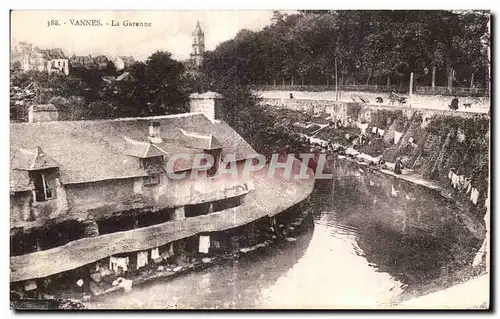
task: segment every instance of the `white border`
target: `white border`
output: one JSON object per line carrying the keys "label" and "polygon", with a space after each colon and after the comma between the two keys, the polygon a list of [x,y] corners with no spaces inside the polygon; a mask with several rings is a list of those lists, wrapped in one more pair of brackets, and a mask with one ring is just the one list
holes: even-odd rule
{"label": "white border", "polygon": [[[462,8],[473,9],[491,9],[495,12],[499,1],[483,0],[466,1],[462,0],[446,1],[389,1],[385,0],[373,1],[333,1],[329,2],[314,0],[303,1],[293,0],[271,2],[267,0],[254,0],[247,2],[242,2],[223,0],[214,1],[186,0],[166,3],[160,0],[156,1],[118,1],[86,0],[75,3],[62,0],[55,0],[43,2],[36,0],[26,0],[22,1],[6,0],[1,2],[2,8],[1,15],[2,19],[1,28],[4,40],[9,38],[9,9],[42,9],[46,10],[65,9],[101,10],[152,9],[182,9],[186,10],[219,9],[235,9],[239,10],[250,9],[254,10],[277,9],[285,10],[306,9],[358,9],[458,9]],[[5,124],[0,126],[1,130],[2,154],[1,194],[2,198],[0,202],[3,206],[2,213],[4,231],[0,243],[2,253],[0,275],[0,282],[2,318],[16,315],[9,308],[9,293],[8,289],[9,263],[8,255],[9,243],[7,239],[9,231],[8,179],[9,127],[8,123],[9,119],[8,103],[9,95],[9,63],[10,50],[8,41],[2,41],[3,57],[1,83],[2,105],[2,118]],[[130,313],[126,315],[138,317],[146,315],[151,316],[157,315],[178,316],[183,313],[162,313],[158,314],[152,313]],[[108,318],[118,318],[124,314],[110,313],[90,313],[86,315],[104,315]],[[275,315],[277,313],[263,313],[259,312],[251,314],[259,317]],[[241,313],[216,313],[217,316],[231,316],[237,315]],[[454,317],[468,316],[468,313],[453,313]],[[308,316],[317,315],[317,313],[300,313],[299,316]],[[496,111],[495,122],[499,123],[500,111]],[[27,317],[33,317],[41,315],[36,313],[23,314]],[[498,79],[495,80],[494,92],[498,87]],[[493,142],[500,139],[492,134]],[[497,38],[498,29],[495,28],[495,43]],[[342,313],[334,313],[335,316],[346,316]],[[437,314],[421,313],[427,316],[434,316]],[[496,190],[495,195],[499,195],[500,191]],[[288,312],[280,315],[289,316]],[[495,75],[498,67],[495,67],[494,73]],[[500,236],[496,235],[496,242]],[[496,250],[499,245],[495,245]],[[497,66],[498,62],[493,65]],[[496,196],[492,198],[500,198]]]}

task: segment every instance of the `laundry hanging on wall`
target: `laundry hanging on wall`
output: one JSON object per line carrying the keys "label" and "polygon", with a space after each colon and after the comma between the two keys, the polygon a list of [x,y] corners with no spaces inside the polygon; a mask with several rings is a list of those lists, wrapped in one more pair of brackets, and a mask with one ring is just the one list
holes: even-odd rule
{"label": "laundry hanging on wall", "polygon": [[374,126],[372,129],[372,133],[375,134],[377,134],[377,127]]}
{"label": "laundry hanging on wall", "polygon": [[471,193],[471,198],[470,198],[472,202],[476,205],[478,200],[479,195],[479,191],[475,188],[472,188]]}
{"label": "laundry hanging on wall", "polygon": [[147,265],[148,263],[148,251],[141,251],[137,253],[137,269],[139,269]]}
{"label": "laundry hanging on wall", "polygon": [[397,144],[401,138],[402,136],[404,134],[396,131],[394,133],[394,144]]}
{"label": "laundry hanging on wall", "polygon": [[207,253],[209,252],[210,244],[210,236],[200,236],[199,239],[199,252],[202,253]]}
{"label": "laundry hanging on wall", "polygon": [[151,250],[151,259],[158,259],[162,257],[160,257],[159,248],[157,247],[152,249]]}
{"label": "laundry hanging on wall", "polygon": [[123,272],[126,272],[128,269],[129,262],[129,258],[127,257],[110,257],[110,260],[109,269],[116,273],[121,268]]}
{"label": "laundry hanging on wall", "polygon": [[391,186],[392,190],[391,188],[391,195],[393,196],[397,196],[397,193],[393,186]]}
{"label": "laundry hanging on wall", "polygon": [[385,132],[385,130],[379,129],[378,132],[379,136],[382,137],[384,136]]}
{"label": "laundry hanging on wall", "polygon": [[452,176],[452,185],[455,189],[457,187],[459,182],[459,178],[458,175],[456,175],[453,171]]}
{"label": "laundry hanging on wall", "polygon": [[469,183],[467,187],[466,194],[467,194],[472,190],[472,186],[470,182]]}

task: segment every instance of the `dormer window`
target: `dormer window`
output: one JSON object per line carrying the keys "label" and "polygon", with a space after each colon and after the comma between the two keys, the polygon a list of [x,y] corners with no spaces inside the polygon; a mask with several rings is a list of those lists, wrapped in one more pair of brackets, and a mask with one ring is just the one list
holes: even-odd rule
{"label": "dormer window", "polygon": [[37,202],[50,200],[55,198],[56,194],[55,189],[55,181],[54,174],[50,174],[50,172],[46,171],[30,171],[31,178],[33,182],[35,191],[35,198]]}
{"label": "dormer window", "polygon": [[33,192],[35,201],[47,201],[56,197],[56,181],[59,176],[59,164],[43,152],[39,146],[35,149],[28,149],[20,148],[13,153],[14,162],[13,163],[13,168],[23,171],[27,171],[34,188]]}
{"label": "dormer window", "polygon": [[149,174],[144,177],[144,186],[154,186],[160,184],[160,173],[163,172],[164,159],[163,156],[157,156],[153,157],[145,158],[140,159],[141,165],[144,170]]}
{"label": "dormer window", "polygon": [[156,173],[152,173],[147,176],[144,177],[144,186],[154,186],[159,184],[160,182],[160,174]]}

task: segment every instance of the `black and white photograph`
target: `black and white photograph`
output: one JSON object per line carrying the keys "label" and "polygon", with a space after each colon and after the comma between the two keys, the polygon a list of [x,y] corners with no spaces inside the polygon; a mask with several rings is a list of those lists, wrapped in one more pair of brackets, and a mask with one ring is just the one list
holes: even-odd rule
{"label": "black and white photograph", "polygon": [[491,91],[491,12],[486,10],[332,10],[10,10],[9,200],[10,204],[9,285],[11,311],[27,310],[285,310],[491,310],[490,188]]}

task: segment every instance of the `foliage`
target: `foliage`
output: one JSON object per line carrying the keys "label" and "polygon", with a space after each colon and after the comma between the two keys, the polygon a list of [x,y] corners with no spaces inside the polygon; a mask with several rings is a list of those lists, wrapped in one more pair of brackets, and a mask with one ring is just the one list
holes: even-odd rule
{"label": "foliage", "polygon": [[392,83],[400,82],[407,86],[410,72],[414,72],[416,84],[431,85],[432,67],[436,67],[436,84],[445,86],[452,67],[455,71],[456,85],[467,85],[474,73],[475,82],[486,86],[488,82],[488,56],[489,34],[488,29],[489,13],[473,11],[460,12],[446,11],[375,11],[339,11],[303,10],[296,14],[275,13],[271,25],[258,32],[243,30],[233,39],[220,44],[216,49],[218,58],[214,62],[213,53],[209,53],[208,62],[212,64],[209,68],[232,76],[238,85],[257,84],[282,84],[286,78],[287,84],[334,84],[335,62],[337,62],[339,76],[346,81],[367,84],[386,84],[388,76]]}
{"label": "foliage", "polygon": [[[154,52],[145,62],[137,62],[128,68],[130,76],[118,81],[116,80],[119,75],[112,63],[102,70],[95,68],[72,68],[69,76],[59,74],[33,71],[23,72],[18,68],[11,68],[11,85],[23,89],[33,83],[37,95],[36,103],[48,103],[52,101],[58,108],[61,113],[61,118],[74,120],[81,119],[94,119],[161,115],[184,112],[187,99],[187,89],[185,84],[183,64],[172,59],[170,52]],[[115,80],[105,81],[103,77],[109,77]]]}

